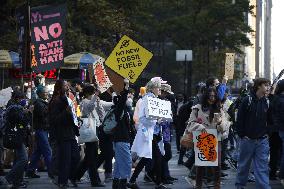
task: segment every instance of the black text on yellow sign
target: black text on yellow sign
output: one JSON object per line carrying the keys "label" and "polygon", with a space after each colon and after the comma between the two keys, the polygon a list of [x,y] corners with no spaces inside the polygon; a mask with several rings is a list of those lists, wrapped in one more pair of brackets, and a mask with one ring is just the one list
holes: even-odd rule
{"label": "black text on yellow sign", "polygon": [[106,61],[106,65],[120,75],[125,78],[129,78],[130,82],[134,83],[142,72],[149,62],[153,55],[152,53],[125,35],[121,39],[116,46]]}

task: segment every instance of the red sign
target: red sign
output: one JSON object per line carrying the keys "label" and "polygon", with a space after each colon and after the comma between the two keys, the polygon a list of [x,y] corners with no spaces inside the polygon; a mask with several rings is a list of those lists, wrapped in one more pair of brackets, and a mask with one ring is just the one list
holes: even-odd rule
{"label": "red sign", "polygon": [[[28,74],[22,74],[20,69],[10,69],[9,72],[10,75],[15,78],[31,78],[32,75],[32,78],[35,78],[37,74],[36,73]],[[56,79],[58,73],[56,69],[54,69],[52,70],[46,71],[41,74],[47,79]]]}

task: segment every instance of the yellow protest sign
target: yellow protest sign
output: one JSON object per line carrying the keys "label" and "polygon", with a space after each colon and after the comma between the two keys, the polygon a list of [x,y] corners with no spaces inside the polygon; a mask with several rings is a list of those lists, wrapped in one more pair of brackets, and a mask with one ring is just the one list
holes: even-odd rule
{"label": "yellow protest sign", "polygon": [[128,36],[124,35],[118,43],[106,61],[105,64],[114,71],[120,75],[125,78],[129,78],[130,82],[134,83],[147,65],[153,55],[152,53],[128,37]]}

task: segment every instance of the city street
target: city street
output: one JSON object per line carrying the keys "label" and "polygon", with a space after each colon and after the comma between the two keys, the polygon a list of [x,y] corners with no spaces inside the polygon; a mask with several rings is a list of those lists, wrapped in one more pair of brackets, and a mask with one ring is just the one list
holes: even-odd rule
{"label": "city street", "polygon": [[[177,165],[177,160],[178,154],[177,156],[175,145],[173,145],[173,157],[171,161],[170,162],[170,171],[173,177],[175,177],[179,179],[178,181],[173,184],[175,185],[168,185],[169,188],[176,189],[189,189],[194,188],[186,181],[185,177],[188,173],[188,170],[183,166]],[[33,189],[40,189],[38,188],[47,189],[53,189],[58,188],[51,182],[52,181],[48,178],[46,173],[40,173],[41,177],[40,179],[28,179],[29,183],[28,188]],[[222,189],[235,189],[234,184],[236,171],[232,169],[229,170],[225,172],[230,176],[222,180]],[[144,177],[144,173],[143,173],[139,176],[138,183],[139,187],[142,189],[153,189],[154,185],[153,184],[144,182],[143,177]],[[271,183],[271,188],[274,189],[279,189],[283,188],[280,183],[279,181],[275,181]],[[84,182],[78,184],[79,188],[91,188],[89,182],[86,182],[82,181]],[[252,183],[248,185],[247,189],[253,189],[256,187]],[[111,183],[106,183],[106,185],[105,189],[111,189]],[[101,172],[100,176],[103,181],[104,178],[104,174],[103,176],[102,170],[99,171]]]}

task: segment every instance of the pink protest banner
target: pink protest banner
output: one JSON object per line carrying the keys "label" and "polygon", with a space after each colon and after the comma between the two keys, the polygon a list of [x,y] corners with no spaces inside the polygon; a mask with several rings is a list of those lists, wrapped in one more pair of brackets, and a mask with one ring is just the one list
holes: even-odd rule
{"label": "pink protest banner", "polygon": [[31,66],[34,72],[44,72],[48,70],[51,70],[62,67],[64,63],[64,42],[66,19],[66,5],[60,5],[58,6],[48,6],[36,7],[32,8],[31,13]]}

